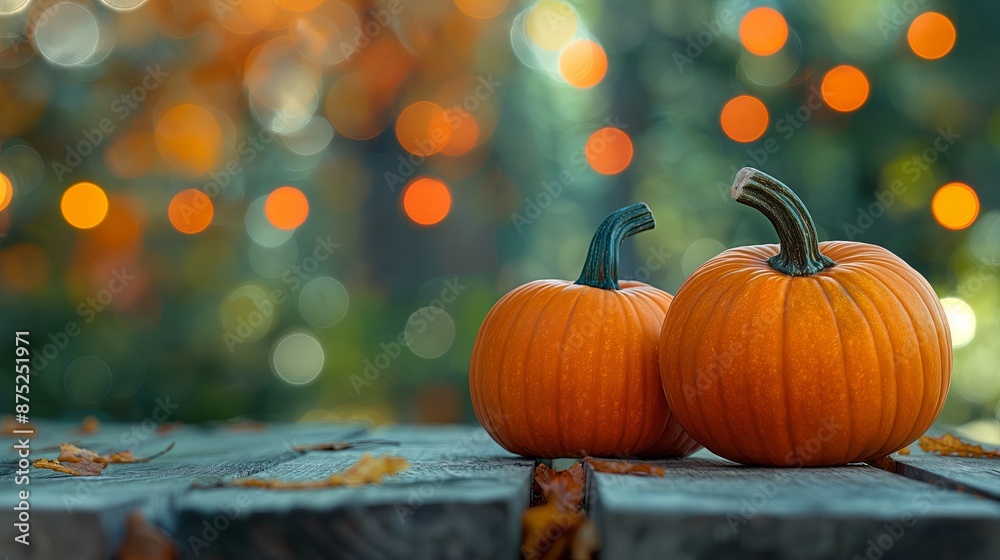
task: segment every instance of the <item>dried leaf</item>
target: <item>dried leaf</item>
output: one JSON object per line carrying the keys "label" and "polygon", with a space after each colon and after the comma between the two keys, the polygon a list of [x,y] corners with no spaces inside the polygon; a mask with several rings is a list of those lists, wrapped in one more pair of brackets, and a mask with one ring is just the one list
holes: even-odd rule
{"label": "dried leaf", "polygon": [[366,453],[354,464],[343,471],[332,475],[326,479],[315,481],[297,481],[289,482],[273,479],[263,479],[251,478],[239,479],[227,482],[225,486],[248,487],[287,490],[352,486],[380,483],[384,477],[394,475],[407,469],[410,465],[405,458],[389,456],[374,457]]}
{"label": "dried leaf", "polygon": [[584,520],[575,534],[571,547],[571,552],[570,556],[572,560],[589,560],[595,557],[600,547],[600,538],[596,524],[589,518]]}
{"label": "dried leaf", "polygon": [[337,441],[306,445],[292,445],[292,449],[299,452],[314,451],[339,451],[353,448],[358,446],[367,445],[390,445],[399,446],[398,442],[383,440],[361,440],[352,442],[343,442]]}
{"label": "dried leaf", "polygon": [[84,461],[68,463],[62,463],[56,460],[40,458],[34,460],[33,464],[35,468],[50,469],[62,473],[69,474],[75,476],[99,476],[107,464],[89,461]]}
{"label": "dried leaf", "polygon": [[91,462],[99,462],[106,463],[106,461],[98,461],[99,456],[96,452],[86,449],[80,448],[73,444],[64,442],[60,444],[60,453],[57,459],[60,462],[68,463]]}
{"label": "dried leaf", "polygon": [[161,451],[150,456],[138,458],[134,456],[131,450],[109,453],[99,457],[108,463],[145,463],[157,458],[167,453],[174,448],[175,443],[171,442],[166,448]]}
{"label": "dried leaf", "polygon": [[522,539],[521,554],[527,560],[556,560],[564,558],[569,551],[575,535],[585,519],[584,513],[580,511],[566,511],[554,503],[531,507],[522,514]]}
{"label": "dried leaf", "polygon": [[[542,464],[536,467],[533,486],[534,505],[522,514],[522,542],[521,551],[524,558],[531,560],[556,560],[566,557],[574,546],[578,534],[586,519],[582,506],[584,496],[585,474],[582,463],[578,463],[563,471],[556,471]],[[580,554],[585,554],[590,537],[582,534],[579,546]]]}
{"label": "dried leaf", "polygon": [[163,435],[172,432],[183,424],[180,422],[166,422],[157,425],[155,429],[155,433],[159,435]]}
{"label": "dried leaf", "polygon": [[906,456],[911,454],[909,445],[908,446],[901,449],[897,452],[899,455],[903,455]]}
{"label": "dried leaf", "polygon": [[[62,447],[66,443],[60,443],[62,444],[43,447],[41,448],[33,449],[33,451],[39,453],[46,452],[61,451]],[[71,442],[72,445],[83,447],[84,444],[77,442]]]}
{"label": "dried leaf", "polygon": [[60,454],[57,461],[69,463],[82,462],[113,463],[140,463],[149,461],[163,455],[168,452],[174,447],[175,443],[170,443],[167,448],[149,457],[139,458],[135,457],[131,450],[112,452],[100,455],[95,452],[88,449],[84,449],[70,443],[62,443],[60,446]]}
{"label": "dried leaf", "polygon": [[595,471],[616,474],[637,474],[661,477],[665,476],[665,469],[661,466],[655,466],[648,463],[635,463],[627,461],[617,461],[594,459],[588,459],[589,463]]}
{"label": "dried leaf", "polygon": [[537,465],[533,481],[533,492],[535,496],[531,504],[536,505],[546,503],[554,503],[565,510],[577,509],[582,506],[585,482],[585,475],[582,463],[577,463],[568,469],[561,471],[554,470],[543,464]]}
{"label": "dried leaf", "polygon": [[98,433],[100,426],[100,421],[96,417],[92,415],[87,415],[84,419],[79,429],[79,433],[88,435]]}
{"label": "dried leaf", "polygon": [[225,426],[225,429],[231,432],[243,433],[262,432],[267,430],[267,424],[254,421],[239,421],[230,423]]}
{"label": "dried leaf", "polygon": [[125,536],[116,556],[116,560],[172,560],[179,557],[179,551],[172,538],[161,528],[146,521],[140,512],[132,512],[128,517]]}
{"label": "dried leaf", "polygon": [[17,422],[14,416],[10,415],[4,415],[0,420],[0,436],[7,437],[25,437],[21,434],[16,434],[15,431],[30,431],[37,435],[37,430],[31,423],[23,423]]}
{"label": "dried leaf", "polygon": [[984,449],[981,445],[968,443],[963,441],[952,434],[947,433],[939,437],[929,436],[921,436],[918,442],[921,449],[928,453],[935,453],[944,456],[978,457],[985,458],[1000,458],[1000,451]]}

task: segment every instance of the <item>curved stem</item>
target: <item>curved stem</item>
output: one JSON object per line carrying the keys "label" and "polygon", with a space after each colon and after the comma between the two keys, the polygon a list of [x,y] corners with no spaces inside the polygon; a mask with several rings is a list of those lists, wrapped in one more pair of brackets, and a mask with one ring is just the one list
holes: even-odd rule
{"label": "curved stem", "polygon": [[806,207],[791,189],[776,179],[758,170],[746,166],[737,173],[730,195],[735,201],[759,210],[767,217],[777,232],[780,242],[780,252],[769,259],[768,263],[773,269],[792,276],[807,276],[815,274],[826,268],[834,266],[834,262],[820,252],[815,225]]}
{"label": "curved stem", "polygon": [[581,275],[575,284],[610,290],[619,290],[618,279],[618,270],[620,254],[620,244],[625,238],[655,227],[655,220],[648,206],[641,202],[614,211],[601,223],[593,237]]}

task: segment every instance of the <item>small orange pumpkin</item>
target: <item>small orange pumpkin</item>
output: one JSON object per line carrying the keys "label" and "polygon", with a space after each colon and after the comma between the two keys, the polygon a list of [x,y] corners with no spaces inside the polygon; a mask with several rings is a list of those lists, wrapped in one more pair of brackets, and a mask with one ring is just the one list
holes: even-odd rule
{"label": "small orange pumpkin", "polygon": [[548,458],[595,456],[632,456],[653,457],[684,456],[699,447],[682,431],[669,412],[658,373],[659,332],[672,296],[637,280],[618,282],[619,246],[624,238],[654,227],[654,218],[646,205],[640,202],[612,213],[599,227],[592,241],[582,273],[576,283],[560,280],[539,280],[520,286],[503,297],[489,312],[477,334],[470,365],[470,391],[475,414],[490,436],[507,450],[524,456]]}
{"label": "small orange pumpkin", "polygon": [[672,411],[691,436],[714,453],[740,463],[775,466],[824,466],[871,460],[901,449],[927,431],[941,410],[949,387],[952,367],[952,346],[945,312],[929,283],[906,263],[884,248],[857,242],[818,242],[813,221],[799,198],[784,184],[755,169],[743,168],[737,175],[730,195],[738,202],[762,211],[776,229],[781,244],[733,248],[706,262],[681,286],[669,310],[662,330],[660,363],[665,392]]}

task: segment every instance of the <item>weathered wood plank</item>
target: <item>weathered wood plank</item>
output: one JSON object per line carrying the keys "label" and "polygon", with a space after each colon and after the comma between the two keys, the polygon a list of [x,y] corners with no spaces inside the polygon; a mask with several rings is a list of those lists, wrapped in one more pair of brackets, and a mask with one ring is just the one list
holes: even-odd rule
{"label": "weathered wood plank", "polygon": [[352,465],[364,453],[401,455],[412,463],[409,469],[379,485],[304,491],[281,491],[233,488],[197,489],[185,494],[178,505],[179,521],[174,533],[189,555],[201,558],[290,559],[329,558],[390,559],[394,558],[437,559],[516,558],[522,510],[527,506],[533,462],[511,455],[491,441],[479,427],[390,428],[369,433],[366,437],[399,441],[402,445],[327,452],[311,452],[257,475],[285,480],[317,480]]}
{"label": "weathered wood plank", "polygon": [[1000,503],[897,476],[866,465],[810,469],[769,469],[745,467],[703,454],[697,458],[657,462],[667,470],[663,478],[588,472],[588,507],[602,535],[602,558],[719,558],[820,559],[824,558],[911,559],[1000,559]]}
{"label": "weathered wood plank", "polygon": [[[148,463],[110,465],[98,477],[73,477],[47,470],[31,469],[30,495],[31,513],[31,547],[14,546],[14,511],[9,507],[0,508],[0,555],[16,558],[107,558],[116,550],[124,535],[124,521],[130,512],[139,510],[150,520],[169,530],[176,524],[176,502],[196,481],[209,482],[221,479],[253,475],[300,456],[289,447],[297,437],[349,439],[364,435],[359,424],[275,425],[262,432],[232,433],[223,428],[185,427],[165,435],[143,432],[145,439],[133,439],[136,426],[123,424],[104,425],[98,434],[78,435],[75,424],[43,423],[32,443],[33,450],[55,445],[63,441],[80,441],[99,453],[132,447],[137,456],[150,455],[175,442],[171,452]],[[0,496],[9,496],[12,501],[22,486],[15,486],[13,474],[17,467],[14,452],[6,445],[2,455],[5,474],[0,479]],[[39,457],[56,458],[59,451],[32,452],[32,459]]]}
{"label": "weathered wood plank", "polygon": [[877,467],[908,478],[953,489],[976,493],[994,500],[1000,500],[1000,460],[991,458],[946,457],[925,453],[913,444],[910,455],[901,455],[897,453],[872,463]]}

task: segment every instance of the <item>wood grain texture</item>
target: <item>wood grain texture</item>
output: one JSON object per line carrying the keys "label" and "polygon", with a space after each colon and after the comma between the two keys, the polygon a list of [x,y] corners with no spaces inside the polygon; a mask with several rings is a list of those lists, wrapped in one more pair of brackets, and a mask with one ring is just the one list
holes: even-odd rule
{"label": "wood grain texture", "polygon": [[905,477],[935,485],[978,494],[994,500],[1000,500],[1000,459],[992,458],[948,457],[925,453],[916,445],[911,445],[911,455],[901,455],[897,453],[872,463],[875,466]]}
{"label": "wood grain texture", "polygon": [[400,446],[377,446],[333,452],[310,452],[256,475],[287,480],[317,480],[354,464],[363,452],[404,456],[411,462],[410,468],[376,486],[299,491],[277,491],[235,488],[200,489],[185,494],[178,505],[177,536],[189,554],[204,558],[288,559],[331,558],[383,559],[388,558],[469,559],[516,558],[522,510],[527,506],[533,462],[512,456],[490,440],[480,428],[450,427],[442,429],[399,427],[371,432],[366,438],[400,441]]}
{"label": "wood grain texture", "polygon": [[588,507],[602,535],[602,558],[821,559],[825,558],[878,559],[1000,558],[1000,503],[908,479],[865,465],[809,469],[772,469],[744,467],[703,453],[694,458],[656,462],[667,470],[663,478],[588,472]]}
{"label": "wood grain texture", "polygon": [[32,459],[40,457],[57,458],[58,450],[40,451],[67,441],[78,442],[98,452],[133,449],[137,456],[153,455],[174,441],[175,449],[149,463],[109,465],[99,477],[74,477],[46,470],[31,468],[31,482],[27,487],[14,485],[14,475],[17,465],[12,438],[0,453],[0,496],[7,496],[13,501],[19,489],[30,490],[31,520],[30,548],[13,544],[15,534],[13,504],[0,508],[0,555],[11,558],[105,559],[111,556],[123,539],[125,519],[131,511],[140,510],[146,518],[170,531],[176,524],[176,505],[180,496],[188,492],[194,483],[253,475],[300,456],[289,447],[297,437],[325,437],[335,439],[348,439],[365,433],[360,424],[275,425],[262,432],[230,432],[226,427],[183,427],[171,433],[158,435],[153,426],[147,428],[140,424],[104,424],[97,434],[83,435],[77,432],[78,425],[42,421],[36,437],[32,438]]}

